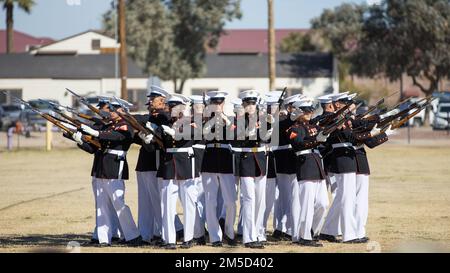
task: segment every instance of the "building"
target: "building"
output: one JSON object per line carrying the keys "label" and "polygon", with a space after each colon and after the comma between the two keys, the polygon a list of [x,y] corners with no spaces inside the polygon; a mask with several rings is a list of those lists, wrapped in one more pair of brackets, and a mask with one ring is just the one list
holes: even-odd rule
{"label": "building", "polygon": [[[34,48],[49,44],[55,41],[49,38],[42,38],[34,37],[30,35],[14,30],[13,33],[13,53],[22,53],[30,51]],[[6,44],[7,30],[0,30],[0,54],[6,53]]]}
{"label": "building", "polygon": [[[27,53],[6,55],[0,53],[0,90],[8,90],[25,100],[41,98],[46,99],[54,99],[65,105],[73,105],[75,99],[64,90],[70,88],[82,95],[90,96],[103,95],[120,95],[120,85],[117,50],[120,46],[115,40],[96,31],[90,30],[58,41],[50,42],[38,47],[34,47]],[[209,90],[221,90],[228,91],[232,97],[237,97],[240,91],[248,89],[255,89],[266,92],[268,87],[267,53],[258,41],[252,44],[239,40],[246,32],[232,30],[219,43],[220,47],[214,52],[209,52],[206,57],[206,74],[200,78],[187,80],[184,85],[184,95],[199,94]],[[287,86],[289,94],[301,92],[313,96],[338,90],[338,78],[335,59],[331,54],[315,53],[285,54],[277,53],[276,76],[276,89],[280,90]],[[173,90],[173,83],[169,81],[160,82],[153,77],[149,78],[132,60],[128,60],[128,78],[127,85],[129,98],[140,110],[144,108],[148,86],[154,82],[169,90]],[[245,30],[251,35],[263,42],[262,30]],[[0,103],[10,103],[12,99],[0,94]],[[289,31],[282,31],[283,35],[288,35]]]}

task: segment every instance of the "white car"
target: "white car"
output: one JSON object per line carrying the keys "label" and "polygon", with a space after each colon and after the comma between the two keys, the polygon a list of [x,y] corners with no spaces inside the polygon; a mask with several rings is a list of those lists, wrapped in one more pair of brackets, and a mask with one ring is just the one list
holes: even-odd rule
{"label": "white car", "polygon": [[433,125],[433,129],[448,129],[449,124],[450,120],[450,103],[440,103],[437,107],[437,111],[435,112]]}

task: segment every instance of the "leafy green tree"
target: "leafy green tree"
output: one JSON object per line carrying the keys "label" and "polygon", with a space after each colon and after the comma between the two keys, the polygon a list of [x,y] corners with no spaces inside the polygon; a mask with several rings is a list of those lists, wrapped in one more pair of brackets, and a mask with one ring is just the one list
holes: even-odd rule
{"label": "leafy green tree", "polygon": [[361,5],[355,4],[345,3],[332,9],[325,9],[320,16],[312,19],[311,22],[312,29],[321,34],[326,43],[329,47],[330,51],[339,59],[339,67],[340,82],[343,82],[349,73],[355,71],[350,60],[350,58],[358,45],[358,41],[361,39],[364,20],[364,15],[368,8],[366,5]]}
{"label": "leafy green tree", "polygon": [[[127,35],[128,51],[131,56],[143,70],[164,80],[169,80],[173,82],[175,91],[181,93],[186,80],[201,76],[205,71],[205,59],[207,46],[213,48],[217,46],[218,40],[223,31],[225,22],[240,17],[240,0],[182,0],[172,1],[150,0],[128,0],[126,17],[127,23]],[[110,10],[104,16],[104,28],[107,34],[114,34],[114,10]]]}
{"label": "leafy green tree", "polygon": [[3,2],[3,7],[6,11],[6,19],[7,39],[6,37],[7,44],[7,48],[6,52],[8,53],[12,53],[14,49],[13,46],[14,43],[13,40],[14,39],[13,34],[14,30],[13,29],[14,17],[13,12],[14,14],[14,4],[17,4],[19,8],[23,10],[28,13],[30,13],[32,6],[35,4],[33,0],[0,0],[0,3]]}
{"label": "leafy green tree", "polygon": [[321,51],[321,46],[317,44],[317,42],[313,40],[312,34],[308,33],[304,34],[300,33],[290,33],[287,37],[282,40],[279,46],[279,51],[283,53],[291,53],[306,52]]}

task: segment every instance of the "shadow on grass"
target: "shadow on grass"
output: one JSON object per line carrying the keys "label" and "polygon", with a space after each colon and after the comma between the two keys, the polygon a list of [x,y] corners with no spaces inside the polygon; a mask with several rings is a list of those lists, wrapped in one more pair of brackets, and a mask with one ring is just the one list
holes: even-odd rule
{"label": "shadow on grass", "polygon": [[81,244],[89,242],[91,238],[91,234],[53,234],[49,235],[45,234],[33,234],[29,235],[20,235],[0,236],[0,246],[5,248],[26,247],[66,247],[69,242],[75,241]]}

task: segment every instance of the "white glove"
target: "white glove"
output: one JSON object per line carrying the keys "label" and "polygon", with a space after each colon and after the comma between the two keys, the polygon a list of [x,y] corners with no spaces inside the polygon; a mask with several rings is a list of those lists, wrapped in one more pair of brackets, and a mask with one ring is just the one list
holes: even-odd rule
{"label": "white glove", "polygon": [[392,126],[391,124],[385,132],[386,135],[389,136],[393,134],[394,133],[394,129],[392,129],[391,130]]}
{"label": "white glove", "polygon": [[77,128],[70,124],[65,122],[61,122],[61,124],[68,128],[72,130],[77,130]]}
{"label": "white glove", "polygon": [[86,125],[82,124],[81,126],[81,130],[86,133],[92,136],[97,137],[99,136],[99,131],[95,130],[90,127]]}
{"label": "white glove", "polygon": [[150,134],[147,135],[142,132],[139,132],[138,135],[144,142],[146,144],[150,144],[151,140],[152,142],[153,137],[153,136],[154,135]]}
{"label": "white glove", "polygon": [[252,128],[254,129],[249,130],[247,136],[250,137],[256,137],[257,132],[256,128]]}
{"label": "white glove", "polygon": [[148,121],[145,126],[147,128],[152,130],[156,130],[158,126],[157,125],[152,123]]}
{"label": "white glove", "polygon": [[162,125],[163,131],[167,134],[173,137],[175,137],[175,135],[176,131],[168,126],[164,125]]}
{"label": "white glove", "polygon": [[72,134],[72,138],[77,144],[82,145],[83,143],[82,137],[82,133],[81,132],[77,132]]}
{"label": "white glove", "polygon": [[392,110],[388,112],[387,112],[384,114],[380,115],[380,119],[383,119],[389,116],[395,115],[396,114],[400,112],[400,110],[399,109],[396,109]]}
{"label": "white glove", "polygon": [[376,126],[370,131],[370,135],[373,137],[379,134],[380,134],[381,130],[382,129],[377,128],[377,126]]}
{"label": "white glove", "polygon": [[318,133],[316,137],[316,140],[319,142],[326,142],[326,141],[329,136],[330,135],[324,135],[322,131]]}
{"label": "white glove", "polygon": [[221,117],[225,122],[226,126],[230,126],[231,125],[231,121],[229,120],[227,116],[222,113],[221,112]]}
{"label": "white glove", "polygon": [[272,114],[268,114],[266,120],[267,122],[271,124],[275,122],[275,119],[273,115]]}

